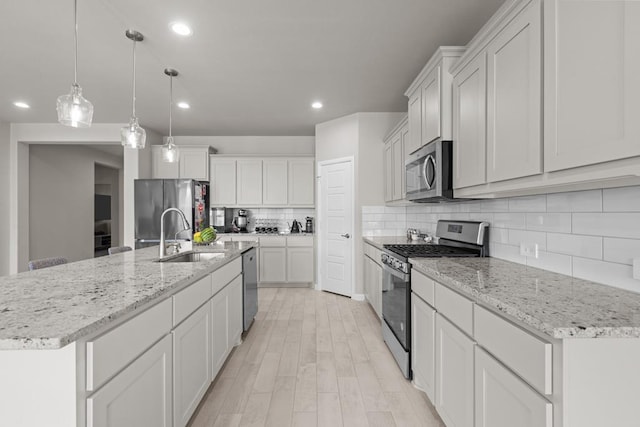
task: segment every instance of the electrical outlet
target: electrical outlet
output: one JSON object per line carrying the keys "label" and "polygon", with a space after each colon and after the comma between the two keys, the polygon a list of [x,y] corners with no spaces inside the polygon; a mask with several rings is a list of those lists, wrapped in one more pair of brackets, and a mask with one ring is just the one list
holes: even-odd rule
{"label": "electrical outlet", "polygon": [[538,246],[538,244],[525,244],[523,241],[520,245],[520,255],[537,259],[539,255]]}

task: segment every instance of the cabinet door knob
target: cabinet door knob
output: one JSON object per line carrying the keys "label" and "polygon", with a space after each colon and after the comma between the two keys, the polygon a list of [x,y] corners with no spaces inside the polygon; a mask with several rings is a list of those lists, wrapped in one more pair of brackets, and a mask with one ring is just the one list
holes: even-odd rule
{"label": "cabinet door knob", "polygon": [[344,233],[346,234],[343,234],[340,236],[348,239],[350,238],[350,234],[348,233]]}

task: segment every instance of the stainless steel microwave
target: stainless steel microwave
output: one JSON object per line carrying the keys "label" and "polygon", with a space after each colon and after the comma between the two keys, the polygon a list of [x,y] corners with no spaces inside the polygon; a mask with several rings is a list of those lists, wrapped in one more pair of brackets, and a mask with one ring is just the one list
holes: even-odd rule
{"label": "stainless steel microwave", "polygon": [[409,201],[424,203],[434,203],[448,201],[453,199],[452,174],[453,159],[452,142],[437,139],[422,147],[409,155],[405,163],[406,169],[406,196]]}

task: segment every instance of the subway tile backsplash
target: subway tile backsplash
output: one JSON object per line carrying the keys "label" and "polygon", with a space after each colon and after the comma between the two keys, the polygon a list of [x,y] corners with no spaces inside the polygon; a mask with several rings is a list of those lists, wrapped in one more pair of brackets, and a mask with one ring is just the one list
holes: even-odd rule
{"label": "subway tile backsplash", "polygon": [[[466,219],[490,222],[490,256],[634,291],[640,293],[640,281],[632,278],[633,258],[640,258],[640,186],[499,199],[468,201],[435,205],[419,204],[406,207],[362,207],[363,235],[404,235],[407,228],[416,228],[425,233],[434,234],[438,219]],[[520,255],[521,244],[529,246],[538,243],[538,258]],[[373,214],[390,215],[382,221],[373,220]],[[391,218],[396,217],[395,224]]]}

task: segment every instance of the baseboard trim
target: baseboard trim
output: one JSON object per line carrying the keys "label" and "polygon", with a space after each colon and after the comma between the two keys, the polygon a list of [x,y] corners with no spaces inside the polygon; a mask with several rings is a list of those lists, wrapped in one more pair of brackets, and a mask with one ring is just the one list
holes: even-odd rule
{"label": "baseboard trim", "polygon": [[260,288],[312,288],[314,284],[308,283],[259,283],[258,286]]}
{"label": "baseboard trim", "polygon": [[357,301],[365,301],[365,295],[363,294],[354,294],[350,297],[354,300]]}

